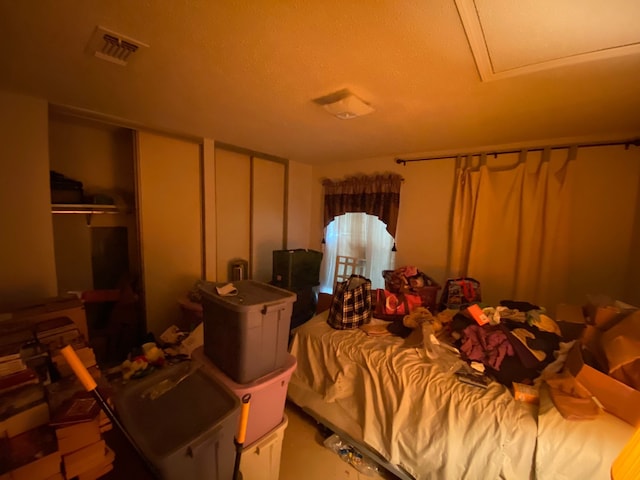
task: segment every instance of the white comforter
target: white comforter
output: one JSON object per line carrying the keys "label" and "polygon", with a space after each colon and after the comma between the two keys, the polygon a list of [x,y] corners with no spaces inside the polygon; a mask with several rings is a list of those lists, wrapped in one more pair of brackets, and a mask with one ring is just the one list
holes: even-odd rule
{"label": "white comforter", "polygon": [[532,479],[537,429],[536,418],[537,408],[516,401],[504,386],[494,382],[486,390],[459,382],[453,373],[455,357],[443,354],[435,362],[428,359],[422,348],[402,348],[403,339],[396,337],[370,337],[360,330],[337,331],[328,326],[325,311],[296,329],[290,351],[297,359],[297,368],[290,380],[289,397],[302,407],[310,407],[312,398],[321,398],[325,407],[322,413],[330,423],[351,428],[351,434],[361,435],[361,440],[392,464],[400,467],[417,479]]}
{"label": "white comforter", "polygon": [[538,435],[536,451],[536,479],[541,480],[611,480],[610,470],[612,462],[632,435],[634,431],[633,427],[622,420],[605,412],[601,412],[595,419],[580,421],[569,421],[564,419],[553,404],[547,386],[542,386],[540,393],[540,407],[538,419]]}

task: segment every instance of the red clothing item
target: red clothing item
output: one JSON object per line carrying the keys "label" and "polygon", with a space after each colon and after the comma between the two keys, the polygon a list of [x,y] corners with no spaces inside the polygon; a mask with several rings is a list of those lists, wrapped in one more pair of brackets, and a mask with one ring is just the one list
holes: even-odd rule
{"label": "red clothing item", "polygon": [[510,356],[514,355],[514,350],[505,333],[501,330],[492,326],[488,326],[470,325],[464,329],[463,334],[464,335],[463,342],[460,349],[466,355],[469,360],[478,361],[489,366],[498,371],[505,356]]}

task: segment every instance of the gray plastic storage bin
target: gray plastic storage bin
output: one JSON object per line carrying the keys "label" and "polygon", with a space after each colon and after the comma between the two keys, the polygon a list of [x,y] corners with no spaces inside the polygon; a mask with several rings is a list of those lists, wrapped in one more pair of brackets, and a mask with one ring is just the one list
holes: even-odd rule
{"label": "gray plastic storage bin", "polygon": [[139,448],[164,480],[230,480],[233,475],[235,455],[234,441],[240,413],[240,401],[231,390],[189,362],[166,367],[140,379],[131,381],[114,395],[116,412],[122,423]]}
{"label": "gray plastic storage bin", "polygon": [[289,335],[292,310],[296,297],[295,293],[264,283],[250,280],[232,282],[239,292],[234,296],[220,296],[215,289],[226,284],[205,283],[199,287],[202,295],[204,334],[204,353],[216,366],[237,383],[243,384],[251,382],[284,366],[287,360]]}

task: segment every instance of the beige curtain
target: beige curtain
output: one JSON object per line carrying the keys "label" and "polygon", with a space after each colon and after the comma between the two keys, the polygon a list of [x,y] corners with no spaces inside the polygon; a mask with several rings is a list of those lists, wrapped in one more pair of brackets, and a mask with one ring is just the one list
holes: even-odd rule
{"label": "beige curtain", "polygon": [[483,301],[496,305],[501,300],[527,301],[549,309],[564,298],[568,287],[570,198],[576,148],[566,150],[535,152],[522,151],[510,165],[482,157],[458,159],[451,229],[449,277],[469,276],[481,281]]}

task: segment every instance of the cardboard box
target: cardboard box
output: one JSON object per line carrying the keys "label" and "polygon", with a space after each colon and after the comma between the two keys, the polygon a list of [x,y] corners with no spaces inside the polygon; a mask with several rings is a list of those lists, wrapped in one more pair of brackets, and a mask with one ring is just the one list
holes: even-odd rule
{"label": "cardboard box", "polygon": [[582,344],[578,340],[570,351],[565,363],[565,370],[569,372],[603,405],[604,409],[635,427],[640,427],[640,411],[637,407],[640,403],[640,392],[589,365],[585,357]]}
{"label": "cardboard box", "polygon": [[640,389],[640,311],[636,311],[629,315],[612,328],[602,333],[601,342],[602,349],[607,361],[607,372],[614,378],[636,389]]}
{"label": "cardboard box", "polygon": [[638,310],[637,307],[618,301],[614,301],[602,296],[598,297],[591,296],[584,306],[572,304],[558,304],[556,308],[555,322],[559,325],[563,337],[567,340],[574,340],[581,339],[588,348],[597,353],[599,339],[602,333],[615,325],[632,313]]}
{"label": "cardboard box", "polygon": [[570,304],[559,304],[556,308],[555,320],[560,328],[562,335],[565,340],[576,340],[582,337],[586,327],[586,319],[584,315],[583,309],[581,306]]}
{"label": "cardboard box", "polygon": [[601,331],[605,331],[612,327],[638,308],[636,307],[603,295],[590,295],[584,308],[585,315],[587,318],[587,323],[594,326]]}

